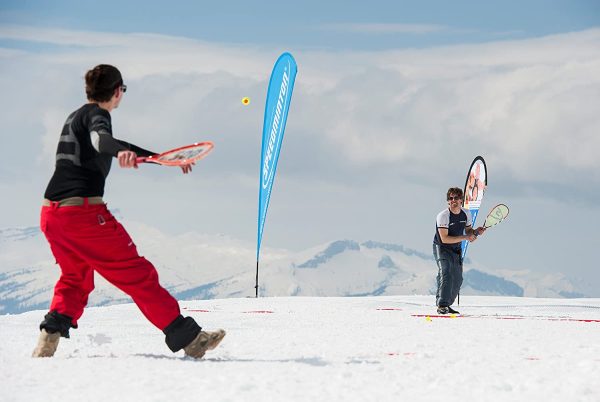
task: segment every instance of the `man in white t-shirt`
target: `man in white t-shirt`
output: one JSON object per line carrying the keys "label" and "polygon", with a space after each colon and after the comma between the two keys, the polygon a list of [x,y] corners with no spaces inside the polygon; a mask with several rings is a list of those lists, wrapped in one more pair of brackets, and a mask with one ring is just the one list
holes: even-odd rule
{"label": "man in white t-shirt", "polygon": [[438,267],[436,302],[438,314],[458,314],[458,312],[450,307],[454,302],[460,290],[463,279],[463,271],[461,251],[461,242],[466,240],[472,242],[486,230],[483,226],[473,230],[470,211],[462,208],[463,192],[460,188],[454,187],[447,190],[447,201],[449,207],[438,214],[436,220],[436,232],[433,242],[433,255]]}

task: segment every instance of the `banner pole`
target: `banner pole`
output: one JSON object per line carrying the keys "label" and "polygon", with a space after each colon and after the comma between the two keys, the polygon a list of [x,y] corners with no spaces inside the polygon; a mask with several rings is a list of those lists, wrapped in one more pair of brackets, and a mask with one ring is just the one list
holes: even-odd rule
{"label": "banner pole", "polygon": [[258,298],[258,287],[259,269],[259,262],[257,258],[256,269],[256,276],[255,293],[255,298]]}

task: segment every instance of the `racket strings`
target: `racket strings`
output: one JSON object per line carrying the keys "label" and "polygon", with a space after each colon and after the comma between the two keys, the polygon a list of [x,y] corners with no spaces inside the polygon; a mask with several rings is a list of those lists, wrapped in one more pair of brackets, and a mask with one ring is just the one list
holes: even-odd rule
{"label": "racket strings", "polygon": [[191,163],[198,160],[205,156],[213,147],[212,143],[205,143],[173,150],[159,155],[154,159],[163,163],[171,163],[175,164],[184,163]]}

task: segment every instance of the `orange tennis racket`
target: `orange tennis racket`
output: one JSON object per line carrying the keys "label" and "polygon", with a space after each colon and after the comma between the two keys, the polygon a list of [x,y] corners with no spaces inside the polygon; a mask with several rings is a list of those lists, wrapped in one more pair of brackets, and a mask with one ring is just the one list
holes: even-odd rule
{"label": "orange tennis racket", "polygon": [[213,143],[209,141],[206,141],[185,146],[147,157],[136,157],[136,163],[154,163],[167,166],[181,166],[190,164],[205,157],[214,147]]}

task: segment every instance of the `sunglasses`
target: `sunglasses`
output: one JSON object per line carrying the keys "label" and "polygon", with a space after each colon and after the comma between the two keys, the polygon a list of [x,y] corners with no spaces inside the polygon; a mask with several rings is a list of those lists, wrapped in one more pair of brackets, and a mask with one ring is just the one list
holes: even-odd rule
{"label": "sunglasses", "polygon": [[457,201],[462,200],[462,196],[452,196],[447,198],[448,201],[453,201],[451,200]]}
{"label": "sunglasses", "polygon": [[127,85],[123,84],[120,86],[120,87],[123,93],[125,93],[127,90]]}

